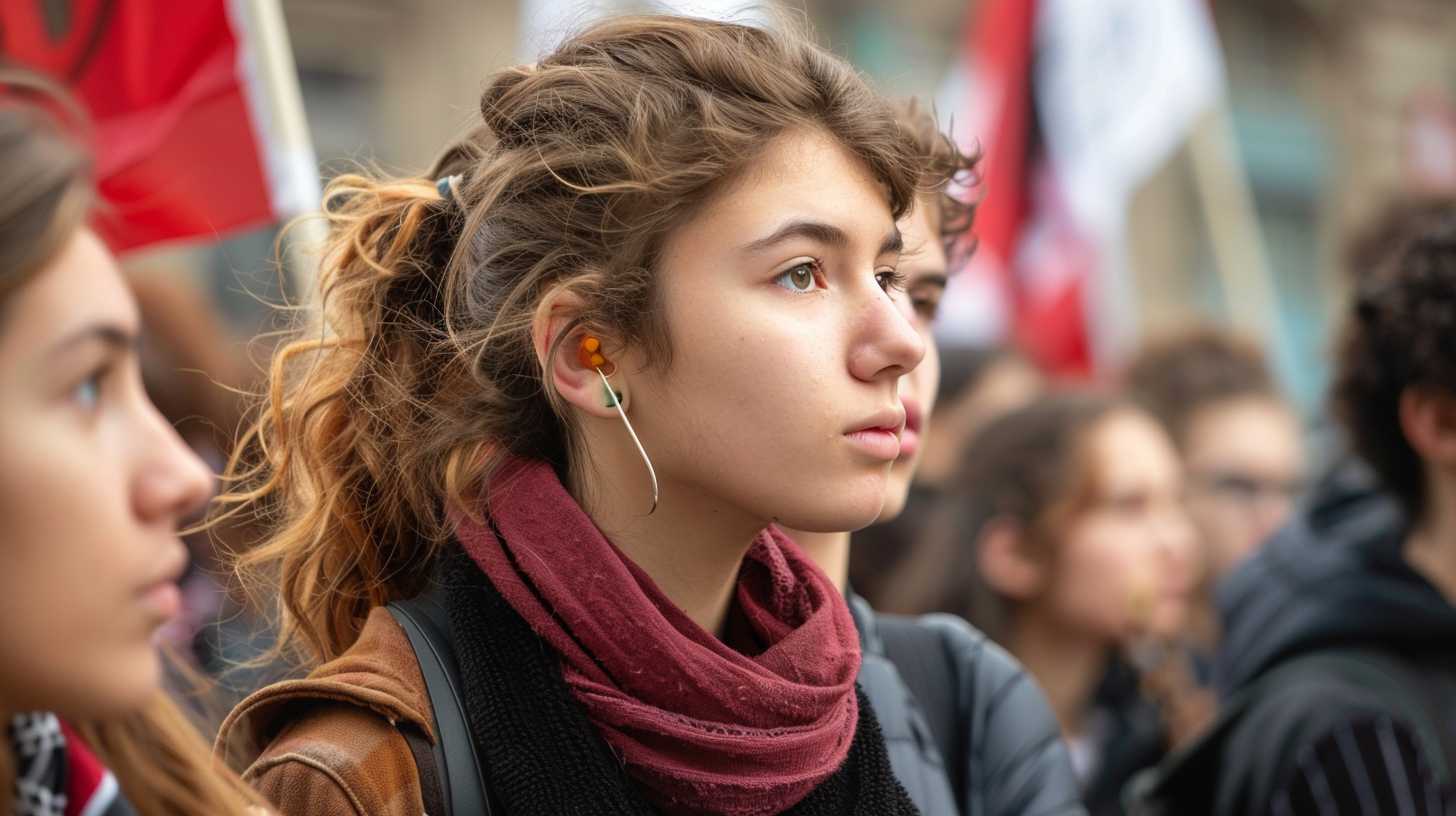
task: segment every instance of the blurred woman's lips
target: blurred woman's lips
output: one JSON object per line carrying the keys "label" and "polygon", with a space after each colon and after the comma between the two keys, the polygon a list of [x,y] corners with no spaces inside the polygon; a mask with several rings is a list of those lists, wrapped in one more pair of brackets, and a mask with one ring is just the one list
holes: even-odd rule
{"label": "blurred woman's lips", "polygon": [[182,598],[180,589],[177,583],[186,570],[188,559],[186,550],[179,544],[153,579],[140,590],[139,597],[141,604],[163,620],[171,620],[180,614],[182,606]]}
{"label": "blurred woman's lips", "polygon": [[907,461],[913,458],[917,453],[920,442],[920,431],[923,419],[923,412],[917,400],[902,397],[902,406],[905,412],[905,424],[904,429],[900,436],[900,452],[897,460]]}
{"label": "blurred woman's lips", "polygon": [[176,583],[168,582],[154,585],[142,594],[141,601],[145,607],[165,622],[174,619],[181,613],[182,601],[181,591]]}

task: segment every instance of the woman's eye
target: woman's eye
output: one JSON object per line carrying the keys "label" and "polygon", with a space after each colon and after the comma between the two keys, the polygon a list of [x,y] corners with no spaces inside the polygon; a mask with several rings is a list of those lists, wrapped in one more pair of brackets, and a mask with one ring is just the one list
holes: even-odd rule
{"label": "woman's eye", "polygon": [[101,396],[101,381],[104,375],[104,370],[99,370],[89,375],[73,389],[71,397],[74,402],[84,410],[88,412],[94,411],[99,403]]}
{"label": "woman's eye", "polygon": [[783,288],[795,293],[806,293],[815,289],[818,270],[817,262],[805,262],[796,265],[785,271],[775,278],[775,283]]}
{"label": "woman's eye", "polygon": [[883,291],[888,292],[895,290],[904,291],[906,283],[906,276],[895,269],[883,269],[876,273],[876,282]]}
{"label": "woman's eye", "polygon": [[927,321],[933,321],[937,315],[941,299],[940,295],[937,293],[929,295],[918,295],[912,298],[912,304],[917,314],[923,319]]}

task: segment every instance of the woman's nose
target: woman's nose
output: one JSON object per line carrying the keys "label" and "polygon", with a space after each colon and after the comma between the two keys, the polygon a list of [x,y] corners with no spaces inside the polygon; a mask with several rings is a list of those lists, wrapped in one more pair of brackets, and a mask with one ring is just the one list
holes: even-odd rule
{"label": "woman's nose", "polygon": [[887,378],[897,379],[915,368],[926,354],[926,342],[914,325],[905,308],[889,293],[878,291],[865,305],[860,315],[860,337],[851,356],[851,372],[856,378],[867,382]]}
{"label": "woman's nose", "polygon": [[146,522],[176,525],[203,506],[213,493],[214,475],[202,459],[193,452],[153,406],[146,403],[148,433],[141,435],[146,439],[133,493],[135,513]]}

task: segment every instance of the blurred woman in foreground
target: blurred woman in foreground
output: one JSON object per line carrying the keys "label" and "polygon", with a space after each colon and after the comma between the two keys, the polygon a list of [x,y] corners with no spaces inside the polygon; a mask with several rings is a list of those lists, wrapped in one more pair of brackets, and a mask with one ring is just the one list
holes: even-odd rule
{"label": "blurred woman in foreground", "polygon": [[0,229],[0,518],[6,520],[0,546],[0,720],[7,726],[0,756],[0,814],[242,814],[254,799],[234,776],[215,768],[205,743],[161,690],[161,663],[153,635],[180,608],[177,580],[187,560],[176,526],[208,497],[211,476],[157,412],[142,389],[135,340],[140,327],[136,306],[109,251],[85,224],[94,199],[87,155],[61,133],[53,119],[22,97],[45,95],[39,80],[0,74]]}

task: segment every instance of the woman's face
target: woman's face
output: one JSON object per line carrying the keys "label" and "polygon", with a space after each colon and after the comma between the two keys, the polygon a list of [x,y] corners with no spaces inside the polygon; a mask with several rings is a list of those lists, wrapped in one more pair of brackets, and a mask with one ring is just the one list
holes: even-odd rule
{"label": "woman's face", "polygon": [[1297,419],[1287,407],[1267,398],[1252,397],[1223,401],[1196,410],[1188,427],[1184,461],[1188,472],[1187,506],[1204,548],[1206,560],[1214,578],[1228,573],[1267,540],[1288,518],[1303,486],[1304,460]]}
{"label": "woman's face", "polygon": [[139,329],[136,307],[112,258],[92,232],[79,229],[53,261],[0,305],[0,557],[0,709],[51,709],[76,718],[103,717],[139,706],[159,690],[160,668],[152,635],[179,610],[180,598],[175,583],[187,560],[176,530],[180,519],[208,497],[212,477],[152,406],[142,388],[135,345]]}
{"label": "woman's face", "polygon": [[762,525],[772,521],[807,531],[855,530],[872,522],[880,513],[892,464],[900,457],[904,413],[898,389],[901,379],[921,361],[927,345],[890,291],[903,242],[879,182],[838,143],[818,130],[803,130],[777,138],[745,175],[668,238],[661,260],[662,295],[673,352],[671,367],[632,374],[630,399],[637,428],[656,465],[666,501],[701,503],[729,523]]}
{"label": "woman's face", "polygon": [[1196,578],[1193,534],[1182,505],[1182,480],[1179,462],[1171,442],[1153,419],[1138,411],[1123,409],[1107,416],[1090,428],[1084,451],[1093,491],[1089,501],[1069,520],[1059,542],[1051,573],[1051,585],[1045,598],[1059,619],[1113,645],[1144,634],[1171,636],[1181,631]]}
{"label": "woman's face", "polygon": [[891,468],[884,506],[878,521],[890,521],[903,511],[915,473],[918,467],[939,384],[940,359],[931,328],[947,283],[947,257],[935,223],[936,199],[922,197],[910,214],[899,223],[906,247],[898,267],[903,276],[903,289],[894,292],[894,299],[919,334],[925,347],[925,354],[920,364],[902,378],[899,384],[899,394],[906,413],[906,427],[901,439],[901,452]]}

